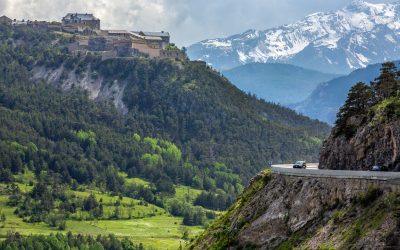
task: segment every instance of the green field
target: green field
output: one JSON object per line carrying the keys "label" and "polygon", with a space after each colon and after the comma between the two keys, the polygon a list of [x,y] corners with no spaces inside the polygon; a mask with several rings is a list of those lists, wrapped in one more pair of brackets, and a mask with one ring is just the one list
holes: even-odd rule
{"label": "green field", "polygon": [[[73,193],[76,197],[85,198],[91,194],[95,194],[97,200],[102,202],[104,206],[104,214],[106,217],[115,209],[114,204],[119,201],[120,216],[120,220],[87,220],[83,211],[79,211],[75,214],[72,214],[66,222],[67,227],[63,233],[70,231],[75,234],[96,235],[104,235],[113,234],[119,237],[127,237],[135,243],[143,243],[144,246],[155,249],[178,249],[180,245],[185,246],[186,241],[182,239],[184,232],[189,233],[189,238],[193,238],[205,229],[200,226],[182,226],[182,217],[175,217],[171,215],[163,208],[137,200],[126,197],[121,199],[117,196],[112,196],[94,189],[87,188],[83,191],[77,191],[69,190],[68,193]],[[23,235],[56,233],[61,231],[50,227],[45,222],[37,223],[27,223],[13,213],[17,207],[11,207],[7,206],[8,195],[2,194],[0,197],[0,212],[6,216],[5,226],[0,228],[0,237],[4,238],[8,233],[17,232]],[[189,200],[191,203],[201,191],[185,186],[176,186],[176,195],[167,199]],[[16,183],[23,192],[28,192],[33,188],[26,183],[34,181],[30,172],[23,175],[15,176],[20,182]],[[147,181],[137,178],[128,178],[125,176],[127,183],[134,183],[144,185],[151,185]],[[5,188],[6,184],[0,184],[0,191]],[[131,214],[132,219],[128,219],[128,214]]]}

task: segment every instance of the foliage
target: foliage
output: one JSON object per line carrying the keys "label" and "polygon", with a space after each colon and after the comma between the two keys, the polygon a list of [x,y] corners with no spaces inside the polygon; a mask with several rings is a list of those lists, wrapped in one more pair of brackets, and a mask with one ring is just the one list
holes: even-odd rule
{"label": "foliage", "polygon": [[366,207],[372,203],[382,194],[382,190],[381,190],[378,188],[373,186],[369,186],[367,191],[363,193],[360,194],[357,198],[356,202],[360,203],[362,206]]}
{"label": "foliage", "polygon": [[343,219],[345,215],[346,214],[342,211],[338,210],[334,212],[332,216],[332,221],[335,225],[336,224],[340,223]]}
{"label": "foliage", "polygon": [[179,50],[179,48],[173,43],[171,43],[167,45],[165,49],[166,50]]}
{"label": "foliage", "polygon": [[[71,188],[76,191],[83,187],[90,187],[110,194],[130,197],[140,200],[144,204],[152,203],[160,207],[167,207],[166,200],[175,194],[175,185],[182,185],[203,188],[210,196],[222,198],[224,204],[209,206],[221,209],[227,207],[243,189],[243,185],[270,160],[285,161],[301,158],[309,159],[316,158],[319,142],[309,138],[323,138],[329,129],[326,125],[299,115],[288,109],[256,99],[239,91],[217,72],[194,63],[140,58],[129,60],[112,59],[103,61],[96,55],[71,55],[61,46],[69,40],[57,33],[41,31],[27,27],[0,27],[4,30],[0,38],[0,139],[0,179],[5,182],[15,182],[14,176],[31,170],[35,175],[35,180],[25,193],[10,185],[15,194],[9,196],[9,204],[17,207],[16,214],[26,222],[45,222],[61,230],[65,229],[64,220],[105,218],[124,219],[122,206],[116,205],[106,211],[101,202],[90,196],[78,197],[66,191]],[[58,87],[73,72],[78,78],[86,71],[106,84],[124,84],[123,103],[129,111],[123,114],[117,110],[112,100],[94,101],[89,99],[88,93],[74,87],[67,90]],[[213,214],[195,206],[190,205],[181,213],[185,224],[195,225],[204,223]],[[38,70],[51,70],[62,69],[60,83],[52,85],[31,76]],[[143,178],[149,181],[151,185],[129,184],[120,175],[121,171],[130,177]],[[81,217],[76,216],[76,212],[83,213]]]}
{"label": "foliage", "polygon": [[214,210],[218,210],[223,211],[229,207],[233,202],[233,201],[230,196],[222,194],[223,195],[206,192],[202,192],[196,199],[194,202],[194,205],[198,205],[207,208]]}
{"label": "foliage", "polygon": [[96,144],[96,135],[93,131],[89,130],[88,132],[82,131],[84,130],[78,130],[80,131],[76,132],[76,136],[79,141],[83,143],[85,148],[92,145],[95,146]]}
{"label": "foliage", "polygon": [[299,230],[291,235],[288,240],[287,240],[279,245],[276,249],[277,250],[289,250],[294,249],[303,241],[308,237],[307,232],[306,232],[303,230]]}
{"label": "foliage", "polygon": [[91,236],[77,235],[73,235],[69,232],[67,235],[59,234],[52,234],[48,236],[44,236],[40,235],[34,236],[23,237],[17,233],[8,235],[6,239],[0,243],[0,248],[3,249],[15,250],[24,249],[80,249],[117,250],[140,250],[144,249],[143,244],[135,245],[127,239],[120,240],[113,235],[103,236],[99,236],[95,238]]}
{"label": "foliage", "polygon": [[215,213],[210,211],[206,211],[201,207],[195,207],[183,202],[176,199],[171,199],[173,200],[170,200],[168,209],[171,214],[175,216],[179,216],[183,217],[183,224],[188,226],[201,225],[205,225],[208,218],[209,219],[214,219],[215,217]]}
{"label": "foliage", "polygon": [[[206,184],[208,189],[223,188],[230,195],[239,193],[240,188],[235,179],[233,184],[223,176],[214,172],[214,164],[218,162],[224,163],[229,171],[243,177],[239,182],[243,184],[270,160],[293,160],[299,157],[309,159],[316,156],[319,143],[301,145],[311,136],[323,138],[327,131],[327,126],[300,116],[287,109],[258,100],[239,91],[217,73],[209,69],[188,62],[178,67],[175,62],[150,60],[141,58],[130,60],[102,60],[96,55],[73,56],[57,46],[51,46],[59,35],[26,28],[4,28],[12,39],[18,39],[20,43],[3,43],[0,49],[0,69],[5,73],[0,76],[0,101],[3,120],[7,120],[1,128],[4,132],[0,142],[9,144],[1,149],[7,170],[13,166],[12,173],[22,171],[23,166],[31,164],[31,169],[50,170],[61,173],[65,182],[89,183],[98,181],[109,174],[104,170],[113,165],[132,176],[143,176],[155,182],[163,175],[168,176],[173,182],[188,185]],[[29,71],[41,65],[51,69],[57,68],[64,64],[64,76],[71,71],[78,73],[89,68],[108,83],[112,79],[127,83],[123,99],[130,112],[121,118],[111,103],[90,101],[84,93],[78,90],[61,93],[59,89],[39,83],[32,83]],[[32,153],[35,160],[27,159],[25,150],[9,149],[12,141],[24,146],[34,142],[38,150]],[[119,192],[121,188],[116,179],[106,184],[108,189]],[[17,135],[10,132],[9,128],[18,126],[23,123]],[[193,85],[195,91],[188,91],[187,84]],[[9,150],[16,151],[17,157],[8,157],[14,153]],[[226,181],[218,180],[219,176]]]}
{"label": "foliage", "polygon": [[[224,163],[233,173],[238,174],[243,178],[242,184],[246,183],[250,178],[266,165],[268,161],[292,161],[300,157],[310,160],[316,159],[319,145],[329,129],[323,124],[298,115],[291,110],[259,100],[252,96],[246,95],[231,85],[229,81],[210,69],[188,62],[172,63],[168,61],[159,61],[140,59],[134,59],[129,61],[115,60],[108,60],[92,66],[96,71],[104,77],[106,82],[111,82],[117,79],[119,83],[126,84],[123,100],[129,110],[128,114],[130,126],[138,129],[137,133],[141,135],[167,139],[181,149],[183,159],[190,159],[191,164],[207,171],[217,162]],[[157,147],[153,147],[156,152],[152,153],[152,159],[157,153]],[[169,167],[164,167],[164,172],[170,171]],[[320,140],[310,140],[311,136]]]}
{"label": "foliage", "polygon": [[360,125],[375,120],[382,122],[400,117],[400,105],[399,101],[400,87],[400,74],[393,62],[384,62],[382,66],[380,75],[371,83],[371,87],[365,84],[360,82],[356,84],[350,89],[346,102],[341,108],[337,116],[336,126],[334,130],[334,136],[344,135],[348,138],[352,137],[355,133]]}
{"label": "foliage", "polygon": [[377,101],[381,101],[387,98],[397,95],[400,88],[399,78],[399,74],[395,65],[393,62],[387,62],[383,63],[380,71],[380,75],[371,84],[376,94]]}
{"label": "foliage", "polygon": [[382,122],[394,120],[399,118],[400,116],[400,99],[397,97],[391,97],[389,98],[384,100],[377,104],[377,105],[373,106],[371,112],[373,112],[375,116],[374,119],[380,122]]}
{"label": "foliage", "polygon": [[340,109],[337,115],[336,127],[341,128],[337,132],[338,134],[345,133],[348,138],[352,136],[355,131],[352,129],[352,125],[348,125],[348,119],[353,116],[360,116],[368,114],[368,108],[372,106],[374,94],[371,87],[363,83],[359,82],[353,86],[350,90],[346,101],[344,105]]}
{"label": "foliage", "polygon": [[90,212],[94,219],[95,218],[101,218],[103,215],[103,205],[98,203],[98,202],[95,195],[94,194],[90,194],[83,202],[83,209],[86,211]]}

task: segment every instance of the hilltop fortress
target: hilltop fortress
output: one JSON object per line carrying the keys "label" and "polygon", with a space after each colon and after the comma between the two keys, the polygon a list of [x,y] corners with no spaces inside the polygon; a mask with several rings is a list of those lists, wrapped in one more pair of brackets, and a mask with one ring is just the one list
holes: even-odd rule
{"label": "hilltop fortress", "polygon": [[101,20],[97,18],[92,14],[84,13],[69,13],[59,22],[33,21],[27,20],[14,20],[5,16],[0,16],[0,23],[8,25],[18,26],[25,25],[35,28],[58,32],[65,36],[70,38],[71,42],[63,46],[72,54],[81,54],[94,53],[101,54],[104,59],[119,57],[131,57],[142,56],[152,58],[161,58],[159,59],[169,58],[179,60],[186,60],[186,53],[178,48],[172,43],[170,43],[170,33],[163,31],[157,32],[118,30],[101,30]]}

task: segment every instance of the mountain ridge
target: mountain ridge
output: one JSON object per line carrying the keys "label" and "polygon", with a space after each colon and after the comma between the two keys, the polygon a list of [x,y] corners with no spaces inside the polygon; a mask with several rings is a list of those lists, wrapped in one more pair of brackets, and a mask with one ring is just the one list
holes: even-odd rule
{"label": "mountain ridge", "polygon": [[253,29],[225,38],[207,39],[188,47],[189,58],[204,60],[214,67],[221,70],[227,70],[239,65],[255,62],[278,62],[292,64],[329,73],[348,73],[355,69],[364,67],[370,64],[397,59],[400,55],[400,49],[396,42],[400,40],[398,33],[400,29],[400,1],[388,4],[374,4],[358,0],[337,11],[325,12],[318,12],[307,16],[299,21],[262,31]]}
{"label": "mountain ridge", "polygon": [[[363,82],[367,84],[374,80],[378,74],[382,63],[380,63],[370,65],[365,68],[355,70],[348,75],[339,77],[327,82],[319,84],[317,87],[304,101],[288,105],[291,108],[298,112],[310,117],[332,124],[336,121],[336,114],[344,103],[347,93],[351,87],[358,82]],[[400,62],[396,60],[395,64],[399,66]]]}
{"label": "mountain ridge", "polygon": [[320,83],[328,81],[338,76],[339,75],[321,73],[321,72],[300,67],[288,64],[276,63],[250,63],[232,69],[227,71],[223,71],[222,74],[241,90],[254,94],[258,97],[270,102],[279,103],[282,105],[287,105],[296,102],[304,101]]}

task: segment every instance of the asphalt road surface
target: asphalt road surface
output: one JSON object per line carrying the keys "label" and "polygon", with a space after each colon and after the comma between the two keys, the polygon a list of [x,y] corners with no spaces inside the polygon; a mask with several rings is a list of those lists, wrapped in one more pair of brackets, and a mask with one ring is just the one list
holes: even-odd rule
{"label": "asphalt road surface", "polygon": [[[280,164],[276,165],[272,165],[272,167],[277,168],[293,168],[293,164]],[[318,170],[318,165],[320,164],[316,163],[307,163],[307,169],[316,170]]]}
{"label": "asphalt road surface", "polygon": [[280,174],[296,176],[313,177],[343,178],[350,179],[365,179],[388,180],[400,180],[400,172],[388,172],[366,171],[361,171],[339,170],[318,170],[318,163],[307,163],[307,169],[294,169],[292,164],[286,164],[272,165],[272,172],[276,174]]}

